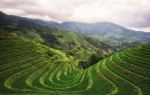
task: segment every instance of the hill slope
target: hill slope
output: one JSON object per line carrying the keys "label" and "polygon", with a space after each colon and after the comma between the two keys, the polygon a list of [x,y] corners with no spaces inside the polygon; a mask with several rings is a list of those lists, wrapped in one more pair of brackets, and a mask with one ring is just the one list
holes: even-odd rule
{"label": "hill slope", "polygon": [[[83,34],[65,30],[56,28],[51,28],[45,26],[48,24],[44,24],[44,21],[33,19],[26,18],[9,15],[0,12],[0,31],[3,31],[11,33],[11,32],[15,32],[17,35],[22,36],[32,41],[35,41],[51,47],[57,49],[59,49],[65,52],[69,55],[72,55],[83,60],[86,60],[88,57],[89,56],[97,51],[97,50],[102,49],[102,51],[108,52],[106,51],[111,48],[112,49],[110,46],[93,38],[89,37],[87,37],[84,35]],[[84,56],[85,55],[87,56]]]}
{"label": "hill slope", "polygon": [[117,53],[112,56],[107,58],[88,68],[84,70],[78,70],[75,66],[76,60],[68,56],[63,52],[43,45],[20,37],[13,33],[8,34],[6,33],[1,33],[0,40],[0,94],[9,94],[9,95],[13,94],[38,95],[45,95],[43,94],[52,95],[104,95],[106,94],[111,95],[115,94],[116,95],[150,95],[150,90],[149,92],[150,84],[150,45],[140,46],[123,51],[124,52]]}

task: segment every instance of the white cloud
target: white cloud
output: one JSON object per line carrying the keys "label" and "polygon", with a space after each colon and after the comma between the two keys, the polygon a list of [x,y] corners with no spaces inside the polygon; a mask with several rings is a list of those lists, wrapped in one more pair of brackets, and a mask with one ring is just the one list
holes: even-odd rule
{"label": "white cloud", "polygon": [[0,10],[6,13],[21,16],[36,18],[47,20],[62,21],[75,21],[90,22],[107,21],[116,23],[124,26],[138,28],[145,28],[150,26],[150,12],[149,14],[150,6],[150,0],[33,0],[1,0],[0,3]]}

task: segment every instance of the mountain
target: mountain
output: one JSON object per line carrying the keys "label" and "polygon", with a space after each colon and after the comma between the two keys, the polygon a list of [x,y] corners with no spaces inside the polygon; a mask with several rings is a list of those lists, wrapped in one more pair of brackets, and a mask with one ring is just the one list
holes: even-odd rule
{"label": "mountain", "polygon": [[150,42],[150,33],[148,33],[137,31],[131,30],[116,24],[108,22],[101,22],[89,24],[85,23],[68,22],[64,22],[63,24],[62,22],[62,28],[65,29],[75,31],[83,34],[87,36],[93,37],[99,39],[100,41],[107,42],[113,45],[124,43],[140,42],[141,43]]}
{"label": "mountain", "polygon": [[[113,51],[116,49],[112,47],[107,44],[96,39],[91,37],[88,37],[80,33],[74,32],[70,31],[72,30],[67,30],[54,27],[52,27],[53,26],[58,25],[57,23],[53,22],[46,22],[41,20],[35,19],[26,18],[15,16],[5,14],[1,12],[0,15],[0,31],[11,33],[14,33],[19,36],[24,37],[29,40],[37,42],[48,46],[52,48],[58,49],[65,52],[68,55],[76,57],[77,59],[86,60],[87,60],[90,55],[95,54],[98,50],[103,51],[100,53],[104,53],[107,54],[109,49],[110,49]],[[51,25],[52,26],[51,27],[45,26],[47,25]],[[50,23],[52,24],[47,24]]]}
{"label": "mountain", "polygon": [[148,32],[138,31],[132,30],[116,24],[109,22],[105,22],[89,23],[73,22],[65,22],[61,23],[53,22],[48,22],[42,21],[42,24],[41,21],[37,21],[36,23],[40,24],[38,25],[46,26],[52,28],[57,28],[66,30],[76,32],[81,33],[89,37],[92,37],[100,40],[101,41],[106,42],[111,45],[114,46],[119,45],[121,46],[122,44],[141,43],[150,43],[150,33]]}
{"label": "mountain", "polygon": [[[140,43],[150,43],[150,33],[148,32],[137,31],[125,28],[125,27],[109,22],[104,22],[90,23],[72,22],[67,22],[59,23],[52,21],[45,21],[37,19],[33,19],[20,17],[9,15],[7,15],[1,12],[0,15],[0,25],[4,26],[5,24],[5,28],[10,27],[11,27],[11,31],[14,27],[14,30],[16,25],[15,23],[22,22],[20,21],[24,22],[24,20],[35,24],[43,27],[55,28],[63,30],[67,30],[69,31],[81,33],[88,37],[90,37],[98,39],[101,41],[106,43],[112,46],[121,46],[125,44]],[[11,24],[11,25],[8,24],[12,23]]]}
{"label": "mountain", "polygon": [[61,23],[53,22],[48,22],[49,24],[45,25],[49,27],[54,27],[62,29],[76,32],[81,33],[89,37],[91,37],[99,39],[101,41],[106,42],[111,45],[113,46],[114,45],[119,45],[127,43],[149,43],[150,41],[150,34],[149,32],[137,31],[125,28],[125,27],[112,23],[108,22],[103,22],[91,23],[87,23],[71,22],[65,22]]}

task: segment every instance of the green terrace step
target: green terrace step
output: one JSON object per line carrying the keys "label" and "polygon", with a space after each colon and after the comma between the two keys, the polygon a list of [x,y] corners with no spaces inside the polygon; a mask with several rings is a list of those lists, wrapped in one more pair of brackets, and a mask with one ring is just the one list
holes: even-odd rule
{"label": "green terrace step", "polygon": [[135,57],[131,57],[125,54],[123,53],[125,52],[121,52],[120,54],[120,58],[128,62],[129,63],[135,64],[136,65],[141,66],[145,68],[150,69],[150,67],[149,62],[148,62],[134,58]]}
{"label": "green terrace step", "polygon": [[102,69],[101,72],[109,79],[116,85],[118,90],[116,94],[119,95],[132,95],[137,94],[138,95],[138,93],[141,93],[141,90],[134,85],[130,82],[126,80],[120,76],[110,70],[106,65],[106,63],[109,63],[109,59],[107,59],[103,61],[101,65],[102,65]]}
{"label": "green terrace step", "polygon": [[150,86],[150,85],[146,83],[149,82],[150,82],[150,78],[144,76],[137,73],[136,73],[124,68],[125,67],[120,66],[112,61],[112,57],[108,60],[110,60],[110,63],[106,63],[107,67],[112,71],[118,75],[122,77],[136,86],[137,86],[137,88],[141,90],[144,95],[149,95],[150,93],[150,91],[148,90]]}
{"label": "green terrace step", "polygon": [[150,78],[150,69],[147,69],[143,67],[133,64],[133,61],[132,63],[128,63],[128,62],[120,58],[120,54],[116,54],[112,56],[112,61],[121,66],[129,70],[137,73],[148,77]]}

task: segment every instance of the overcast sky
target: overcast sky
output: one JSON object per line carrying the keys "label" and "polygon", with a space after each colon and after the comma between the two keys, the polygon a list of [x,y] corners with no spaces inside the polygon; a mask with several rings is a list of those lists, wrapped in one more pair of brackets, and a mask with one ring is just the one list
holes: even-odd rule
{"label": "overcast sky", "polygon": [[86,22],[91,23],[104,21],[113,22],[122,25],[126,27],[132,28],[137,30],[141,30],[145,31],[150,32],[150,0],[0,0],[0,11],[13,15],[22,16],[33,18],[36,18],[45,20],[62,22],[67,21],[71,21]]}

